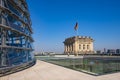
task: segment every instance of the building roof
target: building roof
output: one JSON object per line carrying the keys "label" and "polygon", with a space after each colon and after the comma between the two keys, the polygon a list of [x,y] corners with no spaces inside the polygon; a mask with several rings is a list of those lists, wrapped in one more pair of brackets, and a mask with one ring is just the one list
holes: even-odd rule
{"label": "building roof", "polygon": [[120,72],[116,73],[108,74],[107,75],[95,76],[84,73],[69,69],[59,66],[45,62],[41,61],[38,60],[35,66],[32,67],[22,71],[9,75],[2,77],[0,77],[0,80],[49,80],[47,79],[52,80],[119,80],[120,78]]}
{"label": "building roof", "polygon": [[76,41],[77,40],[84,40],[88,41],[88,40],[93,42],[94,40],[89,36],[74,36],[72,37],[66,38],[64,42],[62,43],[72,43]]}

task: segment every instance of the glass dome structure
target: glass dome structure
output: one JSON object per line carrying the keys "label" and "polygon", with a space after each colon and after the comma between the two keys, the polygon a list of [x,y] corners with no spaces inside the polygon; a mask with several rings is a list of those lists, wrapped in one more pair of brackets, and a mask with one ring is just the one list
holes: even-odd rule
{"label": "glass dome structure", "polygon": [[26,0],[0,0],[0,75],[5,74],[8,72],[14,72],[19,70],[17,69],[21,70],[25,68],[29,67],[35,64],[35,60],[33,52],[33,48],[32,44],[34,41],[32,37],[33,31],[32,31],[30,15],[28,10],[28,6],[27,5]]}

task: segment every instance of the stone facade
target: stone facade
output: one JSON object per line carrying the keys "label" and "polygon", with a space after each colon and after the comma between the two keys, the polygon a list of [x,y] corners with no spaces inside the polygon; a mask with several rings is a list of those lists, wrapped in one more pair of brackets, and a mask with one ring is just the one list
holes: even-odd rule
{"label": "stone facade", "polygon": [[65,39],[64,43],[63,41],[64,45],[64,53],[66,54],[70,53],[68,54],[73,54],[77,55],[78,54],[93,54],[94,52],[93,44],[94,40],[90,37],[84,36],[86,37],[82,36],[75,36],[73,37],[72,37]]}

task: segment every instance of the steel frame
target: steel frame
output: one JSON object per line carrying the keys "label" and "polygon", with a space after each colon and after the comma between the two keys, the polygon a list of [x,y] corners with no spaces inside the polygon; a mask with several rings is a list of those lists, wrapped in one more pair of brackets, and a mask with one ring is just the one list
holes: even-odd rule
{"label": "steel frame", "polygon": [[14,65],[18,65],[24,63],[24,64],[29,62],[30,61],[34,61],[34,57],[32,51],[33,51],[33,47],[32,44],[34,41],[32,37],[32,33],[33,34],[31,25],[32,25],[29,12],[28,9],[28,8],[27,4],[25,0],[0,0],[0,70],[4,67],[10,67]]}

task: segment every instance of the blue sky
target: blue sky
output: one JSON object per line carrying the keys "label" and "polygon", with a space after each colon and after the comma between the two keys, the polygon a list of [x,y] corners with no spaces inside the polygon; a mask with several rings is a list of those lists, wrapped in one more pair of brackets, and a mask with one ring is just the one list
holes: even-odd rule
{"label": "blue sky", "polygon": [[113,49],[120,48],[120,0],[36,0],[30,1],[32,0],[27,0],[32,21],[32,25],[34,33],[33,36],[35,41],[34,44],[35,52],[49,51],[58,52],[60,53],[64,51],[64,47],[63,42],[65,39],[66,38],[73,36],[77,35],[76,34],[74,30],[75,23],[78,22],[79,26],[79,30],[78,31],[80,36],[90,36],[95,40],[94,45],[95,50],[102,50],[105,48],[110,49],[108,48]]}

